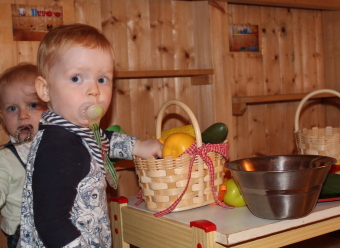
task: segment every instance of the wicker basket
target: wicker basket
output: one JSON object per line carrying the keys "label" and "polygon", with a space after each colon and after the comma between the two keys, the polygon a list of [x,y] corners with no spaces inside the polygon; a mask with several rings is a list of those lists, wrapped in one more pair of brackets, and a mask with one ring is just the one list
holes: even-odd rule
{"label": "wicker basket", "polygon": [[299,118],[302,107],[307,100],[311,97],[318,94],[324,93],[328,93],[333,94],[340,97],[340,93],[334,90],[327,89],[323,89],[314,91],[305,96],[301,101],[297,109],[295,116],[295,134],[296,142],[299,154],[328,156],[336,158],[339,162],[340,158],[340,128],[334,128],[330,127],[322,128],[313,127],[312,129],[308,129],[304,128],[301,130],[299,130]]}
{"label": "wicker basket", "polygon": [[[191,175],[189,173],[190,159],[195,155],[186,154],[174,159],[170,156],[163,159],[150,158],[146,160],[135,158],[134,163],[139,180],[139,184],[142,190],[142,198],[146,203],[146,208],[151,211],[159,212],[167,209],[174,205],[176,205],[171,212],[186,210],[206,205],[214,202],[214,193],[219,191],[219,186],[223,183],[224,171],[224,167],[226,160],[223,156],[215,152],[210,152],[206,155],[211,159],[214,169],[214,175],[209,175],[209,171],[206,164],[200,156],[196,155],[192,166]],[[195,131],[197,147],[202,147],[202,141],[201,132],[196,118],[188,106],[177,100],[172,100],[165,103],[161,108],[158,115],[156,123],[156,137],[161,138],[161,126],[164,112],[167,107],[171,105],[177,105],[184,109],[189,116]],[[214,190],[211,189],[210,178],[214,178]],[[190,175],[190,181],[188,181]]]}

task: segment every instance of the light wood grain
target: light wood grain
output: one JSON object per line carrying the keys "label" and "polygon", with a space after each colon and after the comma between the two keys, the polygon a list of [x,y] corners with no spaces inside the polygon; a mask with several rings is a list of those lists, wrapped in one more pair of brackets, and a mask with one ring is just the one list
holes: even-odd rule
{"label": "light wood grain", "polygon": [[116,71],[115,73],[116,79],[124,79],[143,78],[149,78],[176,77],[188,77],[206,75],[210,75],[214,74],[214,70],[212,69],[189,69],[185,70],[150,70],[142,71],[144,70],[132,71]]}
{"label": "light wood grain", "polygon": [[[150,213],[146,213],[141,211],[127,211],[129,207],[123,208],[122,209],[124,232],[124,241],[135,245],[141,247],[166,248],[180,248],[191,247],[191,228],[187,225],[182,224],[174,221],[170,221],[172,225],[169,225],[168,220],[164,219],[164,217],[156,217],[150,216]],[[148,221],[147,223],[142,220],[148,217]],[[157,232],[157,235],[152,234]]]}
{"label": "light wood grain", "polygon": [[122,207],[126,207],[128,203],[121,204],[117,204],[113,202],[109,202],[109,208],[110,220],[111,218],[110,224],[112,232],[112,239],[113,247],[128,248],[130,248],[130,245],[123,241],[123,218],[121,210]]}
{"label": "light wood grain", "polygon": [[[329,13],[322,13],[323,25],[323,31],[324,35],[323,37],[324,65],[324,75],[326,88],[336,89],[334,90],[340,91],[340,70],[338,69],[340,65],[340,51],[338,48],[338,43],[333,41],[340,39],[340,11],[333,11]],[[326,112],[327,114],[326,119],[327,125],[332,126],[339,126],[339,109],[340,103],[339,99],[327,101]]]}

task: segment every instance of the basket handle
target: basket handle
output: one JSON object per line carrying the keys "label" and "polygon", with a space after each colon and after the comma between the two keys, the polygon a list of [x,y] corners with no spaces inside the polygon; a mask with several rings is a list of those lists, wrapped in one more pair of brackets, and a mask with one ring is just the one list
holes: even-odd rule
{"label": "basket handle", "polygon": [[157,117],[156,124],[156,135],[157,139],[161,138],[161,128],[163,116],[166,108],[167,108],[171,105],[176,105],[181,107],[188,115],[194,128],[195,133],[196,137],[196,141],[197,147],[201,147],[202,145],[202,138],[201,133],[198,122],[195,115],[194,114],[189,107],[182,102],[177,100],[170,100],[166,102],[165,102],[161,108]]}
{"label": "basket handle", "polygon": [[340,99],[340,93],[337,91],[329,89],[319,89],[321,90],[316,90],[306,95],[301,101],[298,106],[295,116],[295,131],[296,133],[299,129],[299,118],[302,107],[303,106],[305,102],[309,100],[309,98],[315,95],[323,93],[328,93],[333,94],[339,97]]}

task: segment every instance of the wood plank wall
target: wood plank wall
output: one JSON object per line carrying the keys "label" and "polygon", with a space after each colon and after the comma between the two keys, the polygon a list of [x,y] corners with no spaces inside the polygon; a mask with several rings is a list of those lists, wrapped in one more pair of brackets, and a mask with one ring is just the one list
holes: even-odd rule
{"label": "wood plank wall", "polygon": [[[211,80],[212,84],[204,85],[191,85],[191,77],[177,77],[129,79],[116,80],[112,105],[102,124],[102,128],[119,123],[128,133],[144,138],[150,138],[155,132],[155,119],[161,104],[170,99],[179,99],[188,105],[196,115],[202,130],[217,121],[225,122],[230,128],[231,159],[253,156],[294,153],[293,120],[297,102],[250,105],[243,116],[231,116],[231,97],[236,96],[302,93],[325,87],[336,88],[336,81],[340,76],[335,68],[340,59],[334,54],[338,32],[335,32],[339,22],[338,12],[313,10],[267,7],[230,4],[226,2],[149,0],[131,0],[61,1],[37,0],[18,1],[12,0],[0,0],[0,33],[0,70],[24,61],[35,62],[38,42],[12,42],[10,4],[59,5],[63,7],[64,15],[64,23],[80,22],[89,24],[101,29],[112,43],[115,49],[117,70],[149,70],[204,69],[213,68],[215,72]],[[229,53],[228,24],[259,24],[261,53]],[[301,126],[306,127],[314,125],[324,126],[326,122],[324,106],[318,103],[301,114]],[[170,107],[164,120],[164,129],[189,123],[188,117],[180,108]],[[0,137],[1,142],[8,140],[3,131]],[[339,120],[329,111],[333,123]],[[324,50],[328,57],[324,60]]]}
{"label": "wood plank wall", "polygon": [[[129,0],[108,1],[102,0],[103,31],[113,44],[116,52],[116,69],[125,71],[156,70],[205,69],[212,68],[210,43],[209,10],[207,2],[173,2],[169,1]],[[155,122],[160,108],[166,100],[177,99],[187,104],[196,115],[202,128],[212,124],[215,119],[212,110],[212,103],[213,89],[212,85],[200,86],[192,86],[190,77],[181,78],[167,77],[168,78],[138,79],[126,79],[116,80],[111,115],[105,120],[108,125],[116,123],[121,125],[128,132],[143,138],[148,138],[155,134]],[[188,116],[178,107],[169,107],[164,118],[164,129],[189,124]]]}
{"label": "wood plank wall", "polygon": [[[340,11],[322,11],[323,21],[323,25],[324,59],[324,65],[325,85],[329,88],[334,89],[340,92],[340,48],[339,50],[340,42]],[[340,111],[340,99],[335,99],[327,101],[327,114],[326,119],[330,126],[339,126],[340,120],[339,121]]]}
{"label": "wood plank wall", "polygon": [[[232,88],[233,96],[271,95],[308,92],[317,89],[324,88],[322,37],[322,19],[321,11],[312,10],[266,7],[239,5],[228,5],[229,24],[252,24],[259,25],[261,53],[228,53],[228,82]],[[236,148],[233,155],[237,158],[266,155],[291,154],[296,152],[293,133],[294,117],[298,102],[250,105],[243,116],[233,118],[234,144]],[[301,114],[301,126],[306,127],[325,124],[321,105],[316,105],[306,113]]]}
{"label": "wood plank wall", "polygon": [[[102,124],[103,128],[115,124],[120,124],[126,132],[144,139],[153,135],[155,131],[155,119],[161,104],[170,99],[178,99],[187,104],[197,117],[202,130],[217,121],[224,122],[229,126],[230,134],[228,139],[231,145],[230,158],[235,159],[253,156],[296,153],[293,132],[294,115],[298,102],[259,104],[249,106],[243,116],[232,116],[231,100],[232,96],[266,95],[308,92],[319,88],[332,88],[340,91],[340,76],[338,68],[340,63],[339,49],[340,21],[339,12],[230,4],[226,2],[149,0],[11,0],[0,0],[0,71],[24,61],[35,63],[38,42],[13,42],[10,4],[58,5],[63,7],[64,23],[83,22],[102,29],[115,48],[117,70],[141,70],[214,69],[215,74],[211,78],[212,84],[202,85],[191,85],[191,77],[172,77],[116,80],[112,105]],[[254,24],[259,25],[261,53],[229,53],[229,24]],[[314,125],[326,125],[339,126],[338,103],[327,109],[326,117],[325,102],[312,101],[302,112],[300,125],[307,128]],[[164,129],[189,123],[188,117],[180,108],[170,107],[164,120]],[[0,129],[0,140],[3,144],[9,137]]]}

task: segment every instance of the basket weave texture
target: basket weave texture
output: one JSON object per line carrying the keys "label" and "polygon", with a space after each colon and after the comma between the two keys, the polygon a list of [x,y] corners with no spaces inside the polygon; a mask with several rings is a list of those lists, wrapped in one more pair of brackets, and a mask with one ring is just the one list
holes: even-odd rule
{"label": "basket weave texture", "polygon": [[[203,206],[215,202],[214,196],[219,190],[219,186],[223,183],[224,173],[224,166],[227,159],[217,152],[208,152],[206,155],[211,159],[214,171],[213,175],[209,175],[209,170],[207,165],[199,155],[185,154],[176,158],[169,156],[162,159],[150,158],[148,159],[134,158],[135,167],[142,193],[142,198],[146,204],[146,209],[156,212],[162,211],[167,209],[174,204],[178,204],[170,212],[181,211]],[[194,127],[195,131],[197,147],[202,147],[201,133],[196,118],[188,107],[184,104],[176,100],[172,100],[165,103],[162,107],[157,118],[156,133],[156,137],[159,138],[161,134],[160,128],[164,110],[171,105],[177,105],[183,108],[189,116]],[[191,158],[194,160],[192,167],[191,175],[189,170]],[[214,190],[211,187],[211,179],[213,179]],[[175,203],[179,199],[181,200],[177,203]]]}
{"label": "basket weave texture", "polygon": [[332,157],[340,161],[340,128],[329,127],[323,128],[314,127],[311,129],[304,128],[301,130],[299,130],[299,118],[302,107],[305,102],[311,97],[317,94],[324,93],[328,93],[333,94],[340,97],[340,93],[336,91],[328,89],[323,89],[314,91],[305,96],[300,103],[297,109],[295,117],[295,136],[298,152],[299,154],[327,156]]}
{"label": "basket weave texture", "polygon": [[[137,158],[135,162],[137,174],[139,178],[139,184],[143,192],[143,198],[146,203],[146,207],[148,210],[157,212],[165,209],[171,206],[178,198],[184,190],[188,180],[189,174],[189,166],[192,155],[184,154],[180,157],[175,159],[156,159],[144,160]],[[199,156],[196,156],[192,170],[189,185],[181,200],[173,211],[180,211],[202,206],[215,202],[210,185],[210,178],[207,167],[203,161]],[[218,192],[219,186],[223,183],[225,159],[218,153],[211,152],[207,154],[213,162],[214,168],[214,179],[215,191]]]}

